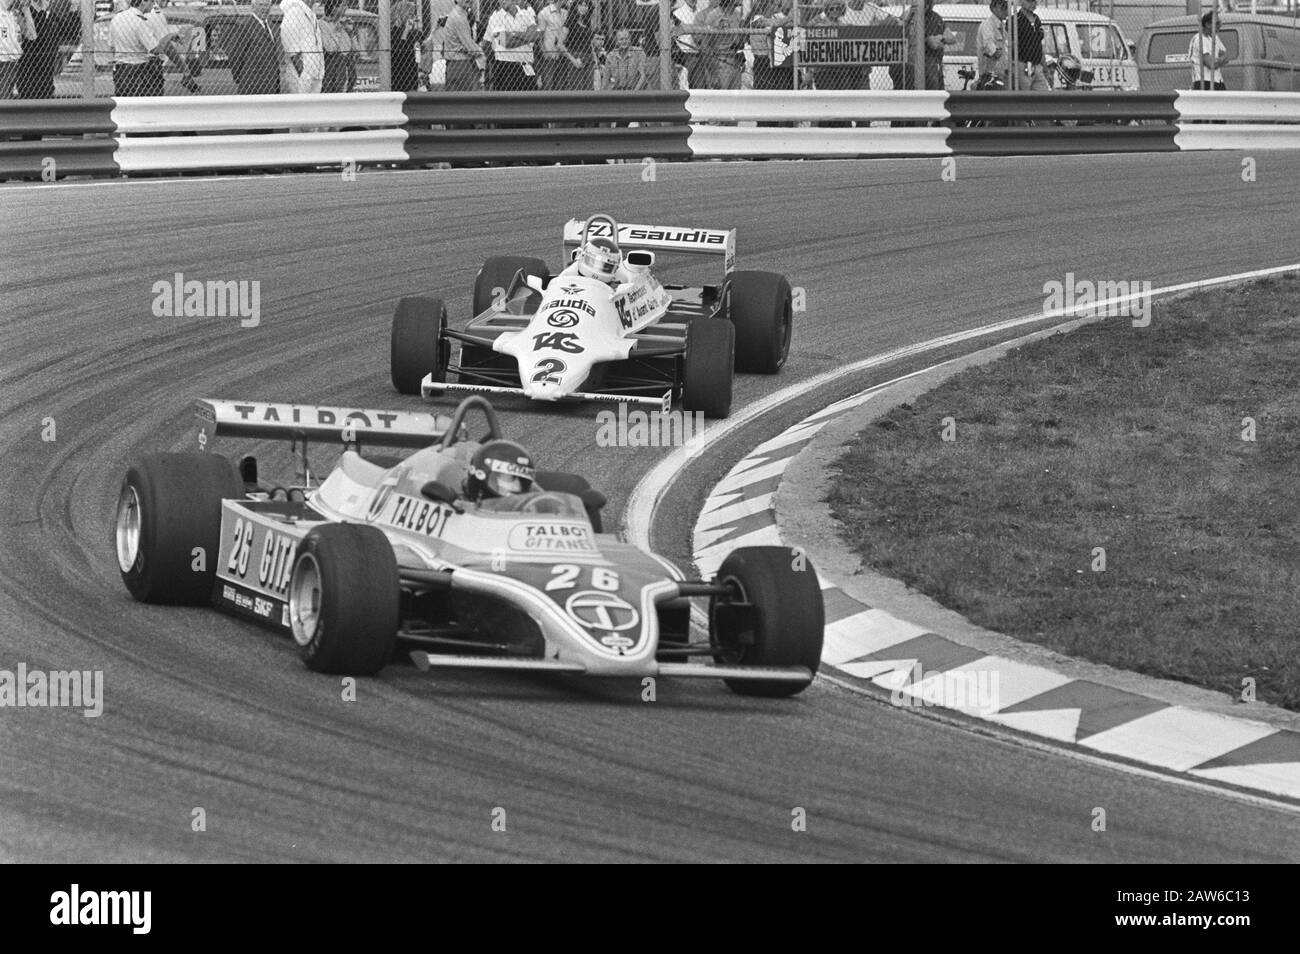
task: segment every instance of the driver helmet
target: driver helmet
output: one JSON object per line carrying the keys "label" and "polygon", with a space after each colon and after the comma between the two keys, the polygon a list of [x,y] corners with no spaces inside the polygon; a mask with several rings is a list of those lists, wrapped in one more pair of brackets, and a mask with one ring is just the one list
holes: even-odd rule
{"label": "driver helmet", "polygon": [[609,238],[600,237],[589,240],[580,251],[577,257],[579,273],[587,277],[599,279],[608,282],[613,278],[621,262],[621,255],[615,242]]}
{"label": "driver helmet", "polygon": [[503,440],[494,440],[483,445],[472,457],[465,483],[466,497],[474,502],[486,497],[499,497],[527,493],[534,489],[535,471],[531,457],[525,449],[514,442]]}

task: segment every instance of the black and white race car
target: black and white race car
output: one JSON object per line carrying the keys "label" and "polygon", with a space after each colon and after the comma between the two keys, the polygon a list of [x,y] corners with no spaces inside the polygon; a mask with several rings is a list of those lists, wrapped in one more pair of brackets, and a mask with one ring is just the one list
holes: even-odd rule
{"label": "black and white race car", "polygon": [[[563,233],[569,263],[553,274],[542,259],[516,256],[488,258],[478,273],[473,292],[473,316],[463,329],[451,329],[442,299],[410,296],[399,301],[391,331],[391,377],[397,391],[429,397],[455,390],[517,395],[540,401],[597,400],[643,404],[667,411],[677,399],[684,410],[721,418],[730,413],[734,372],[776,374],[788,357],[793,327],[792,290],[786,277],[767,271],[735,271],[735,231],[621,224],[600,213],[586,220],[570,219]],[[710,255],[722,259],[722,283],[690,287],[661,284],[653,272],[656,252]]]}

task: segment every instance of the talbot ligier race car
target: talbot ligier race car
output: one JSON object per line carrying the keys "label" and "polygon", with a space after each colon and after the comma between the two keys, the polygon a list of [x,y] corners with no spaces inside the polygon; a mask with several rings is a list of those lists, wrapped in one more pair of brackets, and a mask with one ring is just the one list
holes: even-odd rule
{"label": "talbot ligier race car", "polygon": [[[219,435],[292,438],[301,453],[302,479],[289,489],[260,482],[256,459],[245,455],[239,462],[205,451],[148,455],[131,465],[120,488],[115,527],[116,554],[125,586],[136,599],[147,603],[208,604],[292,634],[309,669],[359,676],[379,672],[402,647],[422,670],[439,667],[535,670],[595,675],[721,677],[737,693],[776,696],[795,694],[808,685],[819,665],[824,629],[824,604],[815,573],[805,559],[779,547],[740,548],[728,556],[713,580],[688,579],[670,562],[601,531],[603,496],[578,475],[534,470],[526,450],[502,438],[494,411],[483,397],[465,398],[450,418],[428,414],[227,401],[199,401],[201,449]],[[348,443],[331,473],[313,488],[306,443],[322,438]],[[708,598],[709,638],[691,642],[690,599]],[[404,458],[363,457],[360,444],[419,448]],[[465,418],[477,408],[488,425],[483,440],[469,440]]]}
{"label": "talbot ligier race car", "polygon": [[[555,275],[540,258],[493,257],[478,272],[473,292],[473,317],[462,330],[449,329],[446,309],[440,298],[408,297],[399,301],[391,331],[391,377],[401,393],[429,396],[455,390],[520,395],[537,400],[602,400],[649,404],[667,411],[676,398],[684,410],[725,418],[731,407],[733,372],[777,374],[787,359],[793,329],[791,288],[785,277],[765,271],[735,271],[735,231],[619,224],[601,213],[584,222],[574,219],[565,225],[564,245],[571,262]],[[662,285],[651,271],[656,251],[716,255],[723,263],[723,284],[692,287]],[[451,342],[460,342],[458,360],[452,361]]]}

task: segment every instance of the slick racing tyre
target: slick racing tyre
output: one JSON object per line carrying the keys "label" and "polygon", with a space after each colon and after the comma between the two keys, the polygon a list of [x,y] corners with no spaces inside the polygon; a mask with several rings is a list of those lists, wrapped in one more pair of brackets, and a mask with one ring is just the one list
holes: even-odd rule
{"label": "slick racing tyre", "polygon": [[734,374],[734,355],[736,344],[736,330],[730,322],[714,318],[702,318],[691,321],[687,326],[681,404],[683,409],[689,412],[703,412],[707,418],[727,418],[731,408]]}
{"label": "slick racing tyre", "polygon": [[345,675],[374,675],[391,660],[400,622],[400,578],[392,547],[383,533],[374,527],[352,524],[327,524],[310,531],[298,548],[289,588],[289,614],[292,633],[306,667],[318,672]]}
{"label": "slick racing tyre", "polygon": [[141,603],[200,605],[211,603],[220,546],[221,500],[243,498],[245,487],[238,471],[228,458],[207,452],[150,454],[135,461],[129,468],[121,486],[115,516],[115,546],[119,568],[126,588]]}
{"label": "slick racing tyre", "polygon": [[[824,602],[816,573],[806,557],[788,548],[767,546],[738,548],[723,561],[715,580],[729,589],[729,598],[714,597],[709,604],[710,636],[717,650],[716,660],[722,664],[768,666],[804,666],[815,676],[819,666],[824,636]],[[724,681],[737,694],[775,697],[797,694],[810,684],[810,680],[778,682],[732,678]]]}
{"label": "slick racing tyre", "polygon": [[792,290],[785,277],[774,273],[759,271],[735,271],[730,274],[724,299],[727,317],[736,328],[735,370],[742,373],[774,374],[780,371],[787,359],[792,337]]}
{"label": "slick racing tyre", "polygon": [[580,498],[595,533],[603,533],[601,510],[607,502],[605,495],[592,489],[587,480],[580,475],[560,472],[537,471],[535,481],[538,488],[551,492],[571,494]]}
{"label": "slick racing tyre", "polygon": [[521,269],[528,275],[545,278],[549,275],[546,263],[539,258],[518,256],[498,256],[487,259],[480,269],[475,281],[473,292],[473,317],[479,316],[499,300],[511,283],[516,273]]}
{"label": "slick racing tyre", "polygon": [[446,309],[441,299],[426,297],[404,297],[398,303],[392,324],[390,344],[390,372],[393,385],[402,394],[419,395],[423,376],[431,373],[435,382],[445,381],[450,352],[450,342],[445,336],[447,321]]}

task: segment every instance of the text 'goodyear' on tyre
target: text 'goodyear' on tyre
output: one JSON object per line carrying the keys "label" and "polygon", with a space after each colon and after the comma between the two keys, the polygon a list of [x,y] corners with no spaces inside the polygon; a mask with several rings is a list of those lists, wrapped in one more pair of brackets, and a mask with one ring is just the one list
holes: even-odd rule
{"label": "text 'goodyear' on tyre", "polygon": [[390,346],[390,372],[393,385],[401,394],[420,395],[421,380],[427,374],[432,374],[435,381],[444,382],[450,354],[450,341],[443,336],[447,325],[447,312],[441,299],[429,297],[413,296],[402,298],[398,303],[392,324]]}
{"label": "text 'goodyear' on tyre", "polygon": [[[730,599],[713,598],[710,603],[710,636],[718,650],[716,658],[719,663],[762,666],[805,666],[812,675],[818,671],[824,638],[824,601],[815,571],[805,555],[785,547],[742,547],[730,553],[720,566],[715,580],[730,590]],[[728,678],[724,682],[738,694],[762,696],[788,696],[802,691],[811,681],[773,682]]]}
{"label": "text 'goodyear' on tyre", "polygon": [[503,295],[510,285],[516,273],[522,269],[525,275],[546,278],[549,273],[546,263],[540,258],[520,256],[495,256],[485,260],[476,277],[473,292],[473,317],[477,317],[496,303],[503,300]]}
{"label": "text 'goodyear' on tyre", "polygon": [[774,374],[780,371],[787,359],[792,337],[793,324],[792,293],[789,283],[784,276],[768,271],[733,271],[728,279],[726,316],[736,328],[735,370],[742,373]]}
{"label": "text 'goodyear' on tyre", "polygon": [[120,489],[115,518],[115,545],[119,568],[126,588],[136,600],[147,603],[197,605],[210,604],[219,554],[222,499],[242,498],[245,486],[231,460],[216,454],[189,452],[155,454],[142,457],[130,466]]}
{"label": "text 'goodyear' on tyre", "polygon": [[736,331],[730,321],[713,318],[702,318],[691,321],[687,326],[681,404],[683,409],[689,412],[703,412],[707,418],[727,418],[731,408],[734,376],[734,353],[736,345]]}
{"label": "text 'goodyear' on tyre", "polygon": [[374,675],[392,659],[400,620],[401,591],[398,567],[391,543],[378,528],[346,523],[317,526],[299,544],[289,588],[289,611],[292,633],[305,665],[316,672],[345,675]]}

